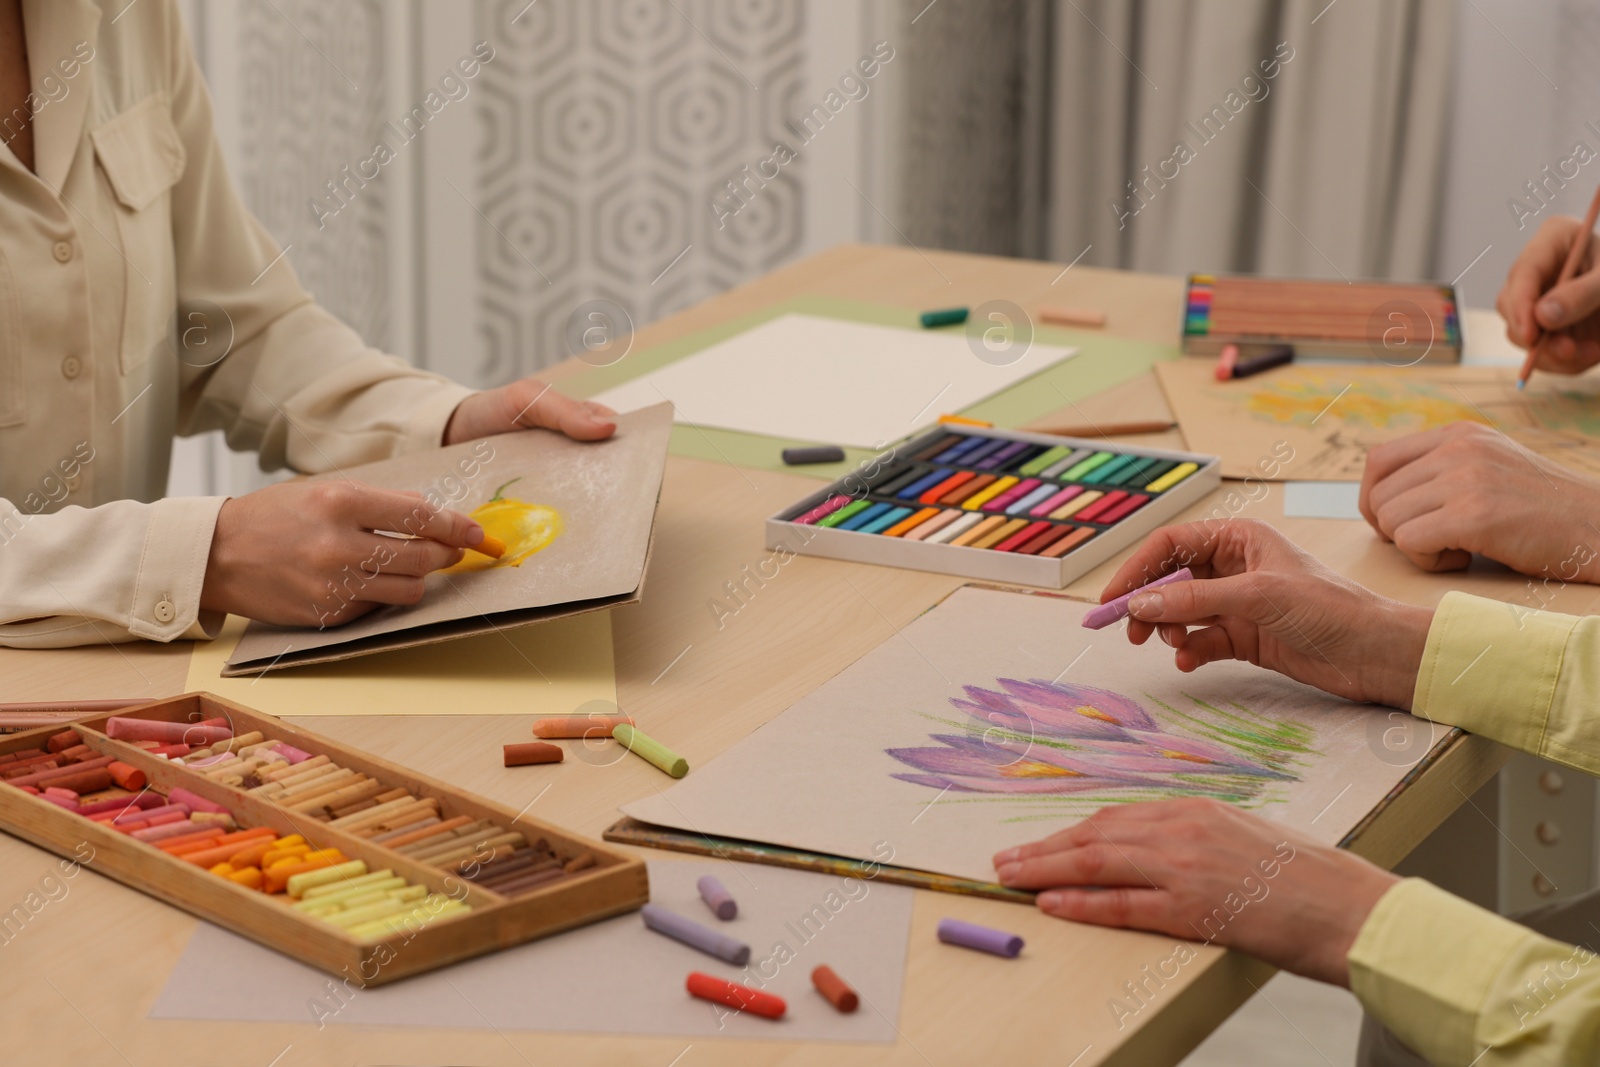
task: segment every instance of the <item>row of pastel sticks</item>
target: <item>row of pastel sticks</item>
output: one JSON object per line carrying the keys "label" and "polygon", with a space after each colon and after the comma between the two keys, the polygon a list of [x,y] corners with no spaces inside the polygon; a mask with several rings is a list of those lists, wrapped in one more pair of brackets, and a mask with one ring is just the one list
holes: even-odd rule
{"label": "row of pastel sticks", "polygon": [[1135,512],[1155,496],[1179,484],[1199,468],[1194,462],[1068,445],[1050,445],[970,434],[951,434],[918,451],[907,464],[889,469],[864,498],[838,493],[791,522],[841,529],[917,541],[1059,558]]}
{"label": "row of pastel sticks", "polygon": [[236,736],[226,726],[218,727],[216,736],[198,737],[198,727],[188,724],[124,720],[145,731],[168,729],[211,744],[175,761],[213,781],[241,788],[287,809],[387,847],[418,862],[457,873],[503,895],[516,896],[596,865],[595,857],[587,851],[572,857],[559,857],[544,839],[529,843],[523,834],[486,819],[444,813],[438,798],[415,796],[409,789],[336,764],[327,754],[312,754],[254,732]]}

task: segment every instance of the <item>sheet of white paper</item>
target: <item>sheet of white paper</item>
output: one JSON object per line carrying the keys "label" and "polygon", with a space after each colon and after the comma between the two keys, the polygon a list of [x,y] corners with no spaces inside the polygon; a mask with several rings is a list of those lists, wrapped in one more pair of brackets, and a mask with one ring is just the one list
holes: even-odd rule
{"label": "sheet of white paper", "polygon": [[665,791],[622,807],[633,818],[669,827],[869,860],[891,847],[893,864],[992,882],[994,852],[1046,836],[1109,804],[1197,795],[1234,803],[1325,843],[1338,842],[1449,730],[1405,714],[1343,701],[1244,662],[1214,663],[1185,676],[1160,641],[1133,647],[1121,625],[1097,631],[1082,628],[1083,602],[968,586],[961,589],[748,737]]}
{"label": "sheet of white paper", "polygon": [[1358,504],[1360,488],[1359,482],[1331,482],[1299,481],[1284,483],[1283,509],[1286,517],[1352,520],[1362,520]]}
{"label": "sheet of white paper", "polygon": [[934,422],[940,414],[961,410],[1075,353],[1077,349],[1032,343],[1016,361],[997,365],[978,357],[966,333],[959,330],[915,330],[799,314],[785,314],[592,398],[621,412],[667,400],[673,401],[678,422],[847,446],[875,449]]}
{"label": "sheet of white paper", "polygon": [[1461,326],[1463,333],[1463,348],[1462,363],[1467,364],[1521,363],[1525,353],[1511,343],[1506,334],[1506,322],[1493,308],[1463,308],[1461,314]]}
{"label": "sheet of white paper", "polygon": [[[906,887],[769,866],[708,861],[650,861],[651,901],[744,941],[753,948],[750,965],[740,969],[647,929],[637,912],[373,989],[351,991],[331,976],[209,923],[200,923],[149,1014],[153,1018],[653,1034],[892,1043],[901,999],[913,893]],[[691,970],[721,977],[782,996],[789,1010],[781,1021],[734,1013],[688,995],[683,984]],[[863,998],[859,1011],[842,1016],[810,984],[811,969],[826,962]],[[695,882],[704,873],[716,875],[740,905],[733,921],[717,921],[697,894]]]}

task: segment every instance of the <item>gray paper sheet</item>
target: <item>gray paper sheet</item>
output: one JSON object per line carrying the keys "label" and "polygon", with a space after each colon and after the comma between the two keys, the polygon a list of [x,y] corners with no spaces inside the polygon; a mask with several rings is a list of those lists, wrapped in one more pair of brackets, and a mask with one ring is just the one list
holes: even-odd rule
{"label": "gray paper sheet", "polygon": [[[748,968],[737,968],[647,929],[637,912],[377,988],[353,991],[323,972],[208,923],[200,923],[151,1010],[150,1018],[623,1033],[715,1037],[892,1042],[900,1006],[913,894],[904,887],[768,866],[718,862],[651,861],[648,865],[653,902],[749,943],[753,953]],[[781,1021],[740,1014],[689,996],[683,984],[692,970],[763,988],[786,999],[788,1011]],[[856,1014],[840,1015],[811,985],[810,972],[824,962],[854,987],[863,1000]],[[719,922],[697,895],[696,880],[703,874],[717,875],[739,904],[739,915],[730,922]]]}

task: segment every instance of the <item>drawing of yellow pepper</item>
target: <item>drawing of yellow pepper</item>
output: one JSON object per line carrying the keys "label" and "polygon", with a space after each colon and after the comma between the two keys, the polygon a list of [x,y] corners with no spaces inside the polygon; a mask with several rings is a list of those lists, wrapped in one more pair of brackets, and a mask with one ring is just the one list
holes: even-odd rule
{"label": "drawing of yellow pepper", "polygon": [[443,573],[456,573],[481,570],[503,566],[519,566],[522,561],[550,545],[564,530],[560,513],[548,506],[503,496],[504,490],[521,478],[516,478],[499,486],[490,499],[470,512],[470,517],[479,523],[488,535],[498,538],[506,545],[506,552],[499,560],[470,550],[459,563],[445,569]]}

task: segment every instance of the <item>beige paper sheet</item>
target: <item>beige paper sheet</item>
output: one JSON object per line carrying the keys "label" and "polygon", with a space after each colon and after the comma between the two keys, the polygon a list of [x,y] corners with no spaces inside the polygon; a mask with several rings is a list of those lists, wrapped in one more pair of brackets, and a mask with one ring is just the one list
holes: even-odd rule
{"label": "beige paper sheet", "polygon": [[[625,814],[658,825],[868,860],[890,847],[897,865],[992,882],[991,856],[998,850],[1047,836],[1107,804],[1199,794],[1241,805],[1325,843],[1339,842],[1449,730],[1402,713],[1344,701],[1242,662],[1214,664],[1184,676],[1164,643],[1131,646],[1121,625],[1094,632],[1080,627],[1085,603],[967,585],[710,763],[663,792],[623,806]],[[1010,706],[1027,708],[1023,726],[1002,710],[1005,680],[1058,682],[1063,688],[1048,702],[1034,689]],[[954,705],[968,699],[978,712]]]}
{"label": "beige paper sheet", "polygon": [[1240,380],[1217,382],[1210,360],[1190,358],[1157,365],[1157,374],[1191,451],[1221,455],[1224,477],[1272,480],[1360,481],[1370,447],[1412,433],[1460,421],[1476,422],[1500,429],[1526,447],[1582,472],[1600,476],[1600,374],[1568,378],[1537,374],[1525,392],[1515,390],[1515,366],[1446,366],[1376,367],[1339,364],[1293,365]]}
{"label": "beige paper sheet", "polygon": [[223,677],[220,672],[245,627],[245,620],[231,616],[216,641],[195,643],[185,691],[206,690],[246,706],[278,716],[369,715],[570,714],[589,700],[603,700],[614,707],[616,695],[610,613],[590,612],[535,625],[475,635],[451,642],[377,653],[368,656],[249,677]]}
{"label": "beige paper sheet", "polygon": [[465,634],[496,631],[635,599],[642,583],[671,430],[671,405],[659,404],[618,418],[616,435],[602,442],[578,442],[545,430],[504,434],[419,455],[400,457],[331,474],[383,488],[424,492],[464,513],[488,502],[503,487],[503,497],[553,510],[559,517],[560,532],[543,548],[517,564],[461,573],[436,572],[428,577],[425,599],[413,606],[385,606],[340,627],[291,629],[252,622],[228,662],[229,673],[363,654],[430,641],[457,640]]}

